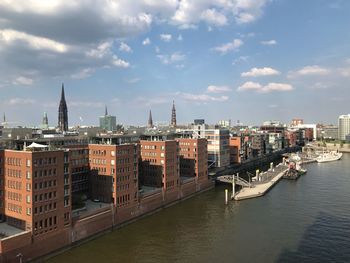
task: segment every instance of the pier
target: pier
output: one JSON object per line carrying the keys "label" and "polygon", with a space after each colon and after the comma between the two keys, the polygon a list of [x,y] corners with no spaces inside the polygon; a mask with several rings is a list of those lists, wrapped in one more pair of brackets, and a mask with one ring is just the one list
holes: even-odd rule
{"label": "pier", "polygon": [[[272,163],[269,170],[265,172],[260,173],[257,169],[256,174],[254,177],[250,177],[252,180],[247,181],[237,175],[226,175],[217,177],[216,180],[220,182],[232,184],[232,192],[231,199],[238,200],[236,201],[247,199],[263,196],[267,192],[282,178],[284,173],[288,170],[288,166],[282,163],[281,163],[274,167]],[[236,192],[235,189],[236,184],[242,187],[240,190]]]}

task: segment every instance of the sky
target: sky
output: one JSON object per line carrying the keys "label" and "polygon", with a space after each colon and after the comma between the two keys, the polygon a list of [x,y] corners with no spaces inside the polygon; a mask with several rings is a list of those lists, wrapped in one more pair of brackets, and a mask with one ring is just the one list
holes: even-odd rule
{"label": "sky", "polygon": [[69,115],[69,125],[97,125],[99,116],[104,114],[106,104],[110,115],[116,115],[118,123],[126,125],[146,125],[150,109],[155,123],[170,123],[172,102],[176,101],[177,123],[184,124],[203,117],[208,124],[230,119],[233,123],[260,124],[266,120],[278,120],[289,123],[292,118],[302,118],[308,123],[337,123],[338,115],[350,113],[350,1],[342,0],[137,0],[60,0],[0,0],[0,112],[5,113],[9,126],[40,125],[43,113],[47,112],[50,126],[57,125],[57,114],[62,82],[64,83]]}

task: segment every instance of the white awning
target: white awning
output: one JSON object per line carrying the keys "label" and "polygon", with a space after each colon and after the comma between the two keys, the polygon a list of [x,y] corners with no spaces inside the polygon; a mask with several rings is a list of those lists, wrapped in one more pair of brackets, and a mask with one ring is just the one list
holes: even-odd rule
{"label": "white awning", "polygon": [[29,148],[48,148],[48,146],[46,145],[44,145],[33,142],[33,143],[26,147]]}

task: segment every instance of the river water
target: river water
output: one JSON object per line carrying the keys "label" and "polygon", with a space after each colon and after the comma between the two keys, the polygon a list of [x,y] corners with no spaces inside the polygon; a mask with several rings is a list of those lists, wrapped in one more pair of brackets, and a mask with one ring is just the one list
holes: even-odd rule
{"label": "river water", "polygon": [[282,180],[263,197],[239,202],[231,201],[228,205],[224,204],[224,186],[220,186],[120,229],[68,251],[49,260],[49,262],[85,262],[202,262],[301,262],[350,262],[350,154],[344,154],[342,160],[334,162],[319,164],[315,163],[306,165],[308,173],[297,181]]}

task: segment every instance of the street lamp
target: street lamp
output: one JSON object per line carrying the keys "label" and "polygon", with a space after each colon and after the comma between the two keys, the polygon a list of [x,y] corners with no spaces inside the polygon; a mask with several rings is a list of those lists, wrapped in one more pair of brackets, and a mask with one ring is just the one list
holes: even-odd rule
{"label": "street lamp", "polygon": [[19,263],[22,263],[23,254],[22,253],[18,253],[16,256],[18,259],[19,257]]}

